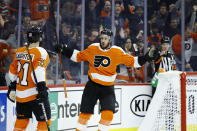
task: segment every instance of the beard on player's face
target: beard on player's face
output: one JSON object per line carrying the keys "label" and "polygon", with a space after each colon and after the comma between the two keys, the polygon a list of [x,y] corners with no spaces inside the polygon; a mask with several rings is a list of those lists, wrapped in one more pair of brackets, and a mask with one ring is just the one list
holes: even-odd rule
{"label": "beard on player's face", "polygon": [[107,35],[101,35],[100,40],[100,45],[102,49],[106,49],[110,47],[111,40],[109,36]]}

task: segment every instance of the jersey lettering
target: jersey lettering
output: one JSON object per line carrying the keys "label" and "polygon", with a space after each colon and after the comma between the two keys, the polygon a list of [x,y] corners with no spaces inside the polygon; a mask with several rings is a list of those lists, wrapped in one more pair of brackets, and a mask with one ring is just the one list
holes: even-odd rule
{"label": "jersey lettering", "polygon": [[109,66],[111,62],[110,58],[106,56],[102,56],[96,55],[94,59],[94,67],[98,68],[100,65],[104,67],[108,67]]}
{"label": "jersey lettering", "polygon": [[[29,60],[29,56],[28,53],[16,53],[16,59],[19,60]],[[33,61],[34,55],[33,54],[30,54]]]}

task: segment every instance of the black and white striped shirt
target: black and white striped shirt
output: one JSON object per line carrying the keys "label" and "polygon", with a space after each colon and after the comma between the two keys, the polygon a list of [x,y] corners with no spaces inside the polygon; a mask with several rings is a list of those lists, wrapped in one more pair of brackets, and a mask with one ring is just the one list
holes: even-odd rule
{"label": "black and white striped shirt", "polygon": [[159,60],[155,62],[155,72],[156,72],[161,68],[165,71],[163,72],[171,71],[176,69],[176,63],[174,55],[169,52],[167,52],[167,54],[162,55],[160,59]]}

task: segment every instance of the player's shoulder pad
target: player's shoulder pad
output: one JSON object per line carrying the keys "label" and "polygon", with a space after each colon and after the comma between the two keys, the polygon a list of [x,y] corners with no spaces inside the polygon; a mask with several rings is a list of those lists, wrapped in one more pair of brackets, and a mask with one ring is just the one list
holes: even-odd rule
{"label": "player's shoulder pad", "polygon": [[43,48],[41,47],[36,47],[39,51],[41,55],[42,58],[46,60],[48,55],[47,51]]}
{"label": "player's shoulder pad", "polygon": [[23,47],[18,48],[16,51],[16,53],[19,52],[26,51],[26,47],[23,46]]}
{"label": "player's shoulder pad", "polygon": [[120,51],[125,54],[127,53],[120,47],[115,45],[114,45],[110,48],[112,49],[116,49]]}

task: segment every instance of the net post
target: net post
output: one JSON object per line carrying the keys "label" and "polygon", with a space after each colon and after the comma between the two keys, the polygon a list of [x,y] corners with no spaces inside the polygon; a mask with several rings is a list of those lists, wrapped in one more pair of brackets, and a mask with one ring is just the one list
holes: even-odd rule
{"label": "net post", "polygon": [[186,123],[187,125],[186,120],[186,75],[184,72],[180,74],[181,84],[181,131],[186,131]]}

